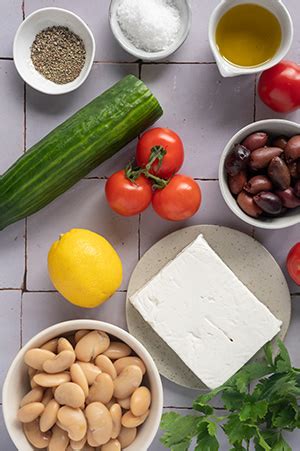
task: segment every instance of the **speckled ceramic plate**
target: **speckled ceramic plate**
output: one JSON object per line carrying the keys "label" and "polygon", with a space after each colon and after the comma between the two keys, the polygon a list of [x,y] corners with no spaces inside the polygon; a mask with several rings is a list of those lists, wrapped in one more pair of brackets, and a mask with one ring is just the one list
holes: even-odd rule
{"label": "speckled ceramic plate", "polygon": [[[259,300],[265,304],[276,317],[282,320],[283,325],[279,336],[283,339],[286,335],[290,323],[291,307],[291,299],[285,278],[280,268],[273,257],[261,244],[251,237],[236,230],[221,226],[207,225],[200,225],[181,229],[167,236],[158,242],[146,252],[137,265],[131,277],[128,288],[126,309],[128,329],[148,350],[152,356],[161,374],[170,380],[182,386],[193,388],[205,388],[204,384],[196,377],[169,346],[161,339],[145,321],[129,301],[129,297],[142,287],[166,264],[188,245],[201,233],[210,245],[246,286],[256,295]],[[259,354],[253,358],[259,358]]]}

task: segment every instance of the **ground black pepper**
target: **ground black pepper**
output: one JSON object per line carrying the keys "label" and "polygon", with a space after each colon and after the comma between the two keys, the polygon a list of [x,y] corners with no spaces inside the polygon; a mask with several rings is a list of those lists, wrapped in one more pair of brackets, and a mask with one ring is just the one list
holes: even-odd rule
{"label": "ground black pepper", "polygon": [[31,58],[35,69],[47,79],[59,84],[65,84],[73,81],[78,77],[85,63],[86,53],[85,47],[81,38],[66,27],[60,26],[55,26],[44,29],[37,34],[31,48]]}

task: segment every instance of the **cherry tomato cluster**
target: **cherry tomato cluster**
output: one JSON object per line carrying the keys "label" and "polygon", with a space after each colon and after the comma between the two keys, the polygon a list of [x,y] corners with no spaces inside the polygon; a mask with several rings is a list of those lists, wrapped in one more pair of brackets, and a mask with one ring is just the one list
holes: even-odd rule
{"label": "cherry tomato cluster", "polygon": [[178,173],[184,161],[184,151],[183,144],[179,136],[172,130],[165,128],[153,128],[144,133],[139,140],[136,151],[135,164],[130,163],[126,168],[115,173],[108,179],[105,190],[107,199],[110,206],[117,213],[124,216],[133,216],[141,213],[151,204],[158,215],[167,220],[176,221],[184,220],[194,215],[199,209],[201,202],[201,191],[197,183],[191,178]]}

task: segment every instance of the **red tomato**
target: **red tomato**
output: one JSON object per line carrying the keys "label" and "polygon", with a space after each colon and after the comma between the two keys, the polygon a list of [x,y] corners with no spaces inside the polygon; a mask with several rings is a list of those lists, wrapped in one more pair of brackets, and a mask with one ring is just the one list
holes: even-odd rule
{"label": "red tomato", "polygon": [[300,286],[300,242],[298,242],[291,250],[288,255],[287,260],[287,268],[290,276],[294,281],[296,284]]}
{"label": "red tomato", "polygon": [[183,175],[178,174],[173,177],[165,188],[155,191],[152,200],[153,207],[157,214],[163,218],[172,221],[179,221],[187,219],[194,215],[199,209],[201,202],[201,191],[198,184],[191,178]]}
{"label": "red tomato", "polygon": [[132,216],[140,213],[146,209],[151,202],[152,196],[152,186],[150,181],[143,175],[140,175],[134,182],[128,179],[124,170],[120,170],[112,175],[107,181],[105,189],[107,199],[110,206],[117,213],[124,216]]}
{"label": "red tomato", "polygon": [[268,106],[275,111],[284,113],[293,111],[300,107],[300,66],[290,61],[283,61],[275,66],[263,72],[259,80],[258,87],[258,92],[262,101]]}
{"label": "red tomato", "polygon": [[147,165],[151,156],[152,149],[157,146],[161,146],[165,149],[166,153],[163,157],[160,168],[158,159],[155,160],[151,168],[151,173],[165,179],[169,178],[179,171],[184,161],[184,151],[183,144],[179,136],[172,130],[165,128],[154,128],[145,132],[141,137],[138,142],[136,156],[137,165],[143,168]]}

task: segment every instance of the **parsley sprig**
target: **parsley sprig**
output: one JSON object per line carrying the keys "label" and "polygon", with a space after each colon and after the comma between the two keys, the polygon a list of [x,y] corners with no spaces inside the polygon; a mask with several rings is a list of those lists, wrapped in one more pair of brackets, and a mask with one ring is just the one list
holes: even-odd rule
{"label": "parsley sprig", "polygon": [[[228,381],[222,386],[206,394],[200,396],[193,402],[193,408],[196,412],[192,415],[182,416],[174,412],[170,412],[163,415],[160,428],[165,431],[161,441],[164,446],[172,451],[189,451],[192,440],[196,439],[195,451],[219,451],[219,445],[217,434],[220,427],[227,435],[230,446],[230,451],[247,451],[252,443],[256,451],[293,451],[283,436],[283,431],[292,431],[300,427],[300,408],[298,404],[300,397],[300,369],[293,368],[288,352],[282,341],[278,340],[279,353],[275,357],[270,343],[264,347],[264,361],[260,362],[247,364]],[[210,403],[218,396],[221,398],[225,414],[220,416]]]}

